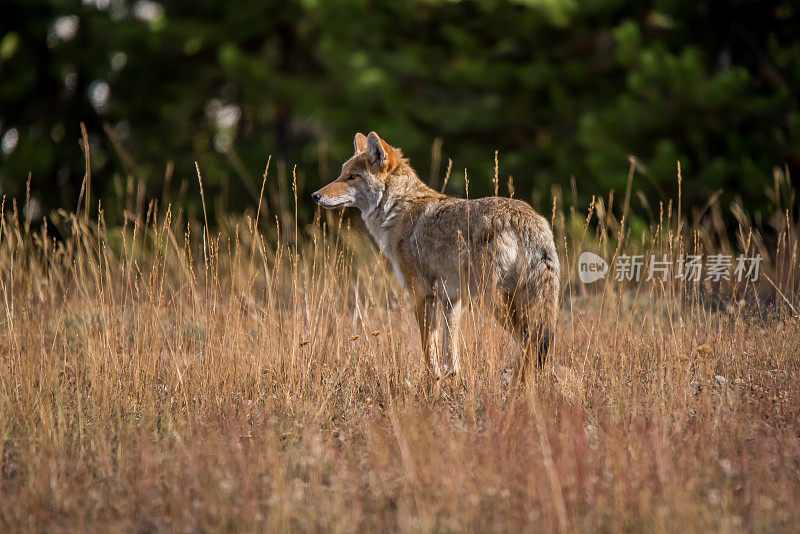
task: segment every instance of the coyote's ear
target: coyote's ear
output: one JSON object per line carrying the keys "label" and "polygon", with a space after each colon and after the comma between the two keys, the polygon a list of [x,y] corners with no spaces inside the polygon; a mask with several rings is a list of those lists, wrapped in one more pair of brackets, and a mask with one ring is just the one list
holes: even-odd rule
{"label": "coyote's ear", "polygon": [[366,150],[368,161],[370,166],[382,169],[387,165],[387,154],[382,142],[378,136],[373,130],[368,136]]}
{"label": "coyote's ear", "polygon": [[355,134],[354,143],[354,150],[356,154],[364,152],[367,146],[367,137],[360,132]]}

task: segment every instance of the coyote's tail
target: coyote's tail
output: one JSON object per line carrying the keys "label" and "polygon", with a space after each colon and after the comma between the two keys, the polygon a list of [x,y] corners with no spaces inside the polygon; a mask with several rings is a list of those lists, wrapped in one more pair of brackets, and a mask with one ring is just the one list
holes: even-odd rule
{"label": "coyote's tail", "polygon": [[536,269],[535,283],[537,296],[534,330],[536,347],[538,354],[538,363],[541,367],[546,361],[553,340],[556,323],[560,285],[560,266],[555,248],[546,247]]}

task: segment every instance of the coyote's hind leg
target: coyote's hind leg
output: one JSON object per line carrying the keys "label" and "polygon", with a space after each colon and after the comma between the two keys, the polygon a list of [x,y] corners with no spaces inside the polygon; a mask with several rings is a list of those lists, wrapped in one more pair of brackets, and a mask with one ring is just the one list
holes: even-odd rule
{"label": "coyote's hind leg", "polygon": [[525,383],[532,370],[533,365],[540,369],[544,365],[552,338],[552,333],[549,323],[546,319],[546,312],[535,304],[531,304],[527,298],[523,298],[519,295],[502,294],[494,307],[497,320],[510,332],[521,346],[522,353],[517,362],[512,383],[516,385]]}

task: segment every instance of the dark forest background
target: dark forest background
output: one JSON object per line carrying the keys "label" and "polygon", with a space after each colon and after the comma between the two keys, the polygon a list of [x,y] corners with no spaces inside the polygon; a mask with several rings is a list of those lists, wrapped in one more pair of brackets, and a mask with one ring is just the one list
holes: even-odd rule
{"label": "dark forest background", "polygon": [[[471,197],[491,193],[495,150],[499,150],[501,194],[510,175],[517,194],[548,213],[553,185],[587,203],[591,196],[625,191],[631,154],[639,161],[634,186],[641,203],[677,198],[676,161],[682,162],[684,206],[700,206],[722,189],[722,200],[739,200],[751,213],[771,209],[765,190],[771,186],[775,168],[797,173],[800,158],[800,7],[795,1],[609,0],[426,1],[306,0],[296,1],[2,0],[0,14],[0,192],[24,200],[30,175],[29,218],[36,219],[56,208],[75,209],[84,175],[80,124],[86,124],[92,162],[91,198],[102,198],[107,221],[118,220],[131,187],[144,199],[163,198],[196,212],[200,203],[194,162],[200,166],[212,214],[245,209],[257,202],[264,167],[271,154],[270,187],[284,188],[296,163],[300,198],[337,175],[341,161],[351,154],[353,133],[374,130],[408,154],[422,178],[440,186],[449,158],[454,162],[449,190],[463,195],[464,169],[469,171]],[[299,210],[307,218],[314,208],[303,200]]]}

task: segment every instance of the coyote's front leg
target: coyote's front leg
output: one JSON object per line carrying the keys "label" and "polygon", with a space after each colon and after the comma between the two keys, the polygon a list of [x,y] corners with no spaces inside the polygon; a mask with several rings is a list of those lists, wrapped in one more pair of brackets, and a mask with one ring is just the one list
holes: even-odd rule
{"label": "coyote's front leg", "polygon": [[436,326],[436,299],[434,295],[425,295],[416,298],[415,305],[415,313],[419,328],[421,340],[424,364],[426,371],[426,380],[429,381],[434,377],[434,370],[431,361],[431,353],[432,343],[435,337],[433,333]]}
{"label": "coyote's front leg", "polygon": [[458,375],[460,371],[460,361],[459,357],[460,345],[460,330],[462,303],[460,299],[453,299],[445,297],[442,300],[444,315],[443,336],[443,340],[441,352],[442,356],[439,362],[438,369],[439,376],[443,378],[452,375]]}

